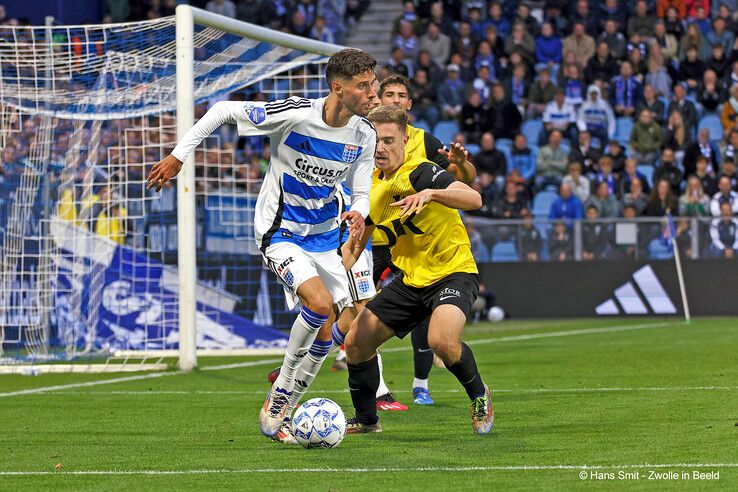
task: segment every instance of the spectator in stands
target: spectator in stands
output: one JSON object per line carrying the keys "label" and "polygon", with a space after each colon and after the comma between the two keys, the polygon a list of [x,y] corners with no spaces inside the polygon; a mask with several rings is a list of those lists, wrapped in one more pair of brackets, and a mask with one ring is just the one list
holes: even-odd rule
{"label": "spectator in stands", "polygon": [[710,212],[713,217],[720,217],[720,208],[724,202],[729,204],[734,215],[738,215],[738,193],[732,190],[730,180],[727,176],[722,176],[718,181],[718,191],[713,196],[710,202]]}
{"label": "spectator in stands", "polygon": [[483,189],[487,189],[496,183],[501,186],[507,172],[507,160],[503,152],[495,147],[496,142],[492,133],[488,132],[484,132],[481,137],[480,142],[480,152],[472,158]]}
{"label": "spectator in stands", "polygon": [[710,48],[699,28],[696,24],[692,23],[687,26],[686,32],[680,41],[679,59],[682,60],[686,59],[688,49],[693,46],[697,51],[697,57],[704,60],[710,56]]}
{"label": "spectator in stands", "polygon": [[436,105],[437,89],[427,78],[427,72],[423,69],[418,69],[410,89],[410,98],[412,102],[410,113],[415,120],[423,120],[428,123],[429,127],[433,128],[440,118],[440,113]]}
{"label": "spectator in stands", "polygon": [[520,113],[516,105],[505,99],[505,92],[502,84],[498,83],[493,86],[492,93],[492,99],[487,109],[486,118],[486,128],[494,134],[497,139],[502,138],[512,139],[520,128],[522,120]]}
{"label": "spectator in stands", "polygon": [[565,98],[566,102],[578,110],[584,101],[584,81],[581,79],[579,66],[575,64],[562,65],[562,71],[564,75],[561,79],[559,85],[565,92]]}
{"label": "spectator in stands", "polygon": [[710,141],[709,129],[703,127],[698,134],[698,139],[686,147],[683,163],[685,176],[688,176],[694,173],[696,168],[696,158],[700,155],[705,156],[708,160],[708,172],[713,173],[718,169],[719,151],[716,145]]}
{"label": "spectator in stands", "polygon": [[[609,84],[610,80],[618,74],[618,65],[617,60],[613,57],[611,49],[606,41],[601,39],[598,43],[595,56],[591,57],[584,71],[585,82],[589,84],[597,83],[600,85],[605,84]],[[623,44],[623,50],[626,48]]]}
{"label": "spectator in stands", "polygon": [[607,183],[610,190],[610,195],[616,196],[617,190],[617,178],[613,172],[613,161],[608,155],[604,155],[599,158],[597,165],[597,173],[593,182],[598,184],[602,182]]}
{"label": "spectator in stands", "polygon": [[682,172],[677,165],[675,159],[675,155],[673,149],[665,147],[661,153],[660,164],[656,169],[653,176],[654,182],[659,182],[663,180],[667,181],[671,187],[674,196],[679,196],[683,176]]}
{"label": "spectator in stands", "polygon": [[607,152],[604,154],[612,160],[612,172],[618,175],[623,171],[625,165],[626,157],[623,148],[617,140],[609,140],[607,147]]}
{"label": "spectator in stands", "polygon": [[684,25],[682,21],[678,16],[677,8],[672,7],[667,8],[666,20],[664,21],[667,33],[673,35],[678,42],[681,39],[684,33]]}
{"label": "spectator in stands", "polygon": [[599,209],[594,205],[588,205],[586,209],[586,219],[582,226],[582,259],[586,260],[601,259],[606,257],[611,247],[611,230],[608,224],[599,221]]}
{"label": "spectator in stands", "polygon": [[664,147],[669,147],[674,149],[677,160],[682,160],[688,147],[689,143],[689,136],[685,127],[681,114],[677,111],[670,114],[662,133],[663,135],[663,139],[662,143]]}
{"label": "spectator in stands", "polygon": [[648,164],[653,165],[658,158],[662,140],[661,129],[657,122],[652,120],[652,113],[647,109],[643,109],[639,115],[639,119],[633,127],[630,138],[631,151],[634,158],[641,164]]}
{"label": "spectator in stands", "polygon": [[704,73],[702,81],[697,88],[697,100],[708,113],[712,113],[716,112],[718,107],[726,98],[720,83],[718,82],[717,75],[713,70],[708,68]]}
{"label": "spectator in stands", "polygon": [[512,76],[507,83],[506,92],[509,96],[510,102],[516,106],[518,110],[518,114],[522,115],[526,114],[527,99],[529,87],[528,81],[526,77],[526,66],[522,63],[513,66]]}
{"label": "spectator in stands", "polygon": [[653,35],[654,31],[655,18],[648,14],[648,5],[645,0],[638,0],[635,7],[635,14],[628,19],[627,26],[627,34],[630,39],[635,34],[645,37],[650,37]]}
{"label": "spectator in stands", "polygon": [[236,16],[236,8],[234,3],[230,0],[209,0],[204,10],[217,14],[233,18],[237,17]]}
{"label": "spectator in stands", "polygon": [[703,189],[706,194],[711,197],[718,191],[717,184],[717,180],[714,174],[710,173],[708,170],[708,160],[703,155],[699,155],[696,160],[696,169],[693,175],[699,179]]}
{"label": "spectator in stands", "polygon": [[576,160],[568,163],[568,171],[566,176],[562,180],[562,184],[567,184],[570,188],[575,196],[583,203],[589,198],[590,194],[591,186],[589,181],[586,177],[582,175],[582,164]]}
{"label": "spectator in stands", "polygon": [[[424,50],[420,50],[414,68],[416,71],[421,69],[426,71],[429,84],[435,89],[437,89],[443,81],[445,77],[444,69],[441,68],[436,62],[432,60],[428,52]],[[416,77],[417,79],[417,72]]]}
{"label": "spectator in stands", "polygon": [[661,217],[669,212],[674,213],[678,212],[678,204],[669,182],[666,180],[661,180],[659,181],[655,181],[655,185],[648,202],[644,211],[644,216],[657,217]]}
{"label": "spectator in stands", "polygon": [[530,33],[526,31],[524,23],[516,23],[513,27],[511,35],[505,39],[504,47],[506,55],[510,56],[514,52],[521,54],[527,63],[532,64],[535,59],[535,43],[534,39]]}
{"label": "spectator in stands", "polygon": [[488,13],[489,13],[487,21],[488,25],[494,26],[498,35],[505,38],[511,33],[511,25],[504,15],[500,3],[496,2],[490,2]]}
{"label": "spectator in stands", "polygon": [[703,77],[705,71],[708,67],[706,62],[698,57],[698,49],[693,45],[689,45],[686,49],[686,58],[682,60],[679,66],[678,79],[685,82],[690,93],[696,92],[698,86]]}
{"label": "spectator in stands", "polygon": [[629,193],[632,181],[636,179],[640,180],[643,192],[647,194],[650,192],[650,187],[647,179],[642,173],[637,170],[637,161],[633,158],[626,159],[624,168],[619,180],[618,187],[618,195],[622,197],[627,193]]}
{"label": "spectator in stands", "polygon": [[390,73],[396,73],[412,79],[414,75],[414,69],[409,60],[405,59],[404,51],[399,47],[393,47],[390,57],[385,65]]}
{"label": "spectator in stands", "polygon": [[[565,101],[565,95],[563,90],[557,89],[553,98],[545,107],[542,118],[544,129],[541,139],[548,140],[548,135],[554,130],[560,131],[570,142],[572,147],[576,146],[578,142],[577,138],[576,113],[573,106]],[[532,95],[538,84],[536,82],[531,90]]]}
{"label": "spectator in stands", "polygon": [[573,194],[571,186],[566,182],[562,182],[559,188],[559,196],[552,202],[549,214],[549,219],[565,219],[569,225],[574,220],[583,219],[584,213],[582,202]]}
{"label": "spectator in stands", "polygon": [[[315,20],[310,32],[310,38],[318,40],[326,43],[335,44],[335,39],[333,33],[326,25],[325,20],[322,16],[316,16]],[[239,6],[241,5],[239,2]]]}
{"label": "spectator in stands", "polygon": [[665,62],[670,63],[677,59],[678,49],[678,43],[676,38],[674,35],[667,32],[665,21],[658,19],[654,25],[654,35],[652,39],[655,44],[659,45]]}
{"label": "spectator in stands", "polygon": [[427,32],[420,38],[419,45],[419,49],[427,51],[432,59],[444,66],[449,59],[451,52],[451,38],[442,32],[439,24],[431,20],[427,25]]}
{"label": "spectator in stands", "polygon": [[595,165],[601,154],[600,149],[593,145],[589,131],[580,131],[578,137],[578,145],[572,147],[569,157],[569,162],[580,162],[582,165],[582,173],[586,176],[591,175],[595,176],[596,172]]}
{"label": "spectator in stands", "polygon": [[567,153],[561,146],[562,136],[561,132],[557,130],[553,130],[550,134],[548,144],[540,147],[536,164],[536,174],[535,181],[537,189],[542,189],[549,185],[553,185],[558,186],[566,172],[566,168],[568,161],[568,157]]}
{"label": "spectator in stands", "polygon": [[540,35],[535,42],[535,53],[536,69],[539,70],[544,67],[548,68],[555,76],[558,72],[558,69],[561,62],[562,48],[562,44],[561,40],[554,32],[552,25],[548,22],[544,22],[541,27],[541,31]]}
{"label": "spectator in stands", "polygon": [[518,132],[514,138],[513,147],[511,153],[511,162],[508,163],[510,173],[517,171],[518,175],[524,180],[524,184],[527,189],[531,188],[532,182],[535,175],[536,165],[535,157],[531,149],[528,147],[526,137]]}
{"label": "spectator in stands", "polygon": [[679,199],[679,216],[700,217],[709,215],[709,211],[710,197],[704,193],[699,177],[693,176],[688,177],[686,189]]}
{"label": "spectator in stands", "polygon": [[636,107],[642,98],[643,86],[637,81],[633,75],[632,65],[626,60],[620,65],[620,75],[613,78],[610,84],[610,102],[616,115],[630,117],[634,116]]}
{"label": "spectator in stands", "polygon": [[646,63],[647,72],[644,79],[645,83],[652,86],[654,89],[655,93],[663,95],[668,100],[671,96],[671,89],[673,81],[666,67],[666,65],[660,45],[657,43],[652,43],[649,49],[649,54]]}
{"label": "spectator in stands", "polygon": [[722,149],[722,157],[721,162],[730,161],[735,162],[738,157],[738,130],[732,130],[728,135]]}
{"label": "spectator in stands", "polygon": [[[733,85],[730,89],[730,96],[727,101],[723,104],[723,108],[721,114],[721,121],[725,135],[727,136],[731,131],[738,128],[736,124],[738,115],[738,85]],[[736,62],[735,66],[738,66],[738,62]]]}
{"label": "spectator in stands", "polygon": [[730,181],[731,185],[731,189],[734,191],[738,191],[738,173],[736,170],[736,162],[729,160],[724,162],[723,162],[721,170],[717,177],[718,180],[723,177],[727,177]]}
{"label": "spectator in stands", "polygon": [[405,58],[412,60],[416,58],[419,47],[419,42],[411,22],[404,19],[400,21],[399,28],[399,32],[395,37],[393,43],[393,47],[402,49]]}
{"label": "spectator in stands", "polygon": [[720,205],[719,213],[719,217],[712,220],[710,227],[710,234],[712,242],[711,247],[712,251],[715,256],[729,259],[733,259],[738,248],[738,220],[733,216],[733,212],[729,203],[725,202]]}
{"label": "spectator in stands", "polygon": [[707,43],[713,46],[716,45],[721,45],[728,56],[730,56],[734,46],[735,38],[734,33],[726,29],[726,20],[720,17],[715,17],[712,22],[712,30],[705,35]]}
{"label": "spectator in stands", "polygon": [[[529,87],[528,96],[528,118],[536,118],[542,115],[548,106],[554,99],[557,89],[554,83],[552,82],[549,68],[545,66],[538,71],[538,79]],[[564,100],[563,91],[561,98],[562,105]],[[572,116],[574,114],[572,107]]]}
{"label": "spectator in stands", "polygon": [[673,86],[674,98],[668,107],[668,114],[677,111],[681,113],[684,124],[688,134],[691,137],[694,133],[697,123],[697,114],[696,109],[693,103],[685,99],[686,95],[686,90],[681,83],[678,83]]}
{"label": "spectator in stands", "polygon": [[577,0],[574,2],[574,11],[570,13],[571,25],[574,26],[579,23],[581,23],[584,27],[584,31],[591,36],[596,36],[599,28],[598,17],[596,12],[590,12],[589,7],[589,2],[586,0]]}
{"label": "spectator in stands", "polygon": [[483,65],[485,66],[490,70],[491,78],[496,79],[496,71],[494,66],[495,62],[495,58],[490,43],[486,40],[481,40],[477,46],[477,54],[474,60],[474,70],[479,71]]}
{"label": "spectator in stands", "polygon": [[472,60],[473,58],[477,40],[475,39],[470,26],[469,22],[459,22],[458,34],[454,39],[454,44],[452,51],[457,53],[465,60]]}
{"label": "spectator in stands", "polygon": [[499,218],[512,219],[520,219],[524,214],[528,212],[527,202],[522,194],[518,190],[516,185],[511,179],[505,182],[504,194],[498,202],[496,207]]}
{"label": "spectator in stands", "polygon": [[643,109],[648,109],[652,115],[652,119],[661,125],[664,124],[666,108],[663,102],[657,98],[657,94],[652,86],[648,84],[644,85],[643,98],[636,107],[636,114],[639,115]]}
{"label": "spectator in stands", "polygon": [[573,52],[577,64],[581,67],[587,66],[589,60],[595,53],[595,43],[593,38],[585,32],[585,26],[583,21],[575,21],[571,35],[563,39],[563,48],[564,52]]}
{"label": "spectator in stands", "polygon": [[548,245],[549,251],[549,256],[552,261],[565,261],[573,259],[573,242],[571,233],[563,221],[557,221],[554,226],[553,230],[549,237]]}
{"label": "spectator in stands", "polygon": [[292,14],[288,27],[289,32],[296,35],[304,37],[309,37],[310,31],[311,26],[306,23],[305,14],[300,10],[295,10]]}
{"label": "spectator in stands", "polygon": [[608,141],[615,134],[615,118],[611,107],[600,95],[600,89],[595,85],[590,85],[587,91],[588,96],[586,100],[579,109],[577,124],[580,131],[587,131],[594,137],[599,139],[600,148],[604,148]]}
{"label": "spectator in stands", "polygon": [[447,67],[447,78],[439,88],[438,97],[438,102],[441,108],[441,114],[444,119],[454,119],[458,117],[465,99],[464,94],[464,83],[459,77],[459,66],[456,64],[449,64]]}
{"label": "spectator in stands", "polygon": [[477,91],[471,91],[467,100],[462,106],[460,114],[460,130],[464,133],[467,140],[472,143],[478,143],[482,132],[486,114],[482,104],[480,96]]}
{"label": "spectator in stands", "polygon": [[[600,35],[598,39],[598,58],[600,58],[600,63],[607,61],[615,62],[625,57],[627,41],[624,35],[618,31],[618,23],[613,19],[609,19],[605,22],[604,31]],[[600,80],[608,81],[617,74],[617,64],[613,67],[609,67],[608,74]],[[607,51],[603,51],[602,43],[606,43]],[[588,78],[588,83],[592,83],[596,78]],[[603,56],[605,52],[609,56]]]}
{"label": "spectator in stands", "polygon": [[[648,48],[645,42],[639,41],[633,41],[626,46],[627,54],[627,59],[631,64],[635,77],[639,80],[643,80],[647,72],[646,59],[648,55]],[[637,38],[637,34],[632,37]]]}
{"label": "spectator in stands", "polygon": [[610,187],[606,181],[602,181],[595,185],[595,193],[589,197],[585,205],[585,209],[593,206],[597,208],[598,213],[598,217],[613,218],[620,216],[620,204],[615,196],[610,192]]}
{"label": "spectator in stands", "polygon": [[400,33],[402,22],[409,22],[414,32],[418,32],[421,27],[421,22],[419,17],[417,14],[414,1],[402,1],[403,10],[401,14],[393,20],[392,33],[393,37]]}
{"label": "spectator in stands", "polygon": [[643,191],[643,181],[636,177],[631,179],[629,182],[629,191],[622,196],[621,205],[624,212],[627,207],[631,207],[637,217],[643,214],[650,198]]}
{"label": "spectator in stands", "polygon": [[518,229],[518,235],[517,242],[520,256],[524,261],[535,262],[540,260],[543,242],[540,232],[533,224],[533,216],[526,210],[522,216],[523,224]]}
{"label": "spectator in stands", "polygon": [[727,78],[729,76],[731,68],[731,60],[726,57],[725,52],[722,45],[713,45],[711,51],[711,57],[705,61],[707,61],[707,66],[716,73],[717,76],[722,88],[725,89],[729,86]]}

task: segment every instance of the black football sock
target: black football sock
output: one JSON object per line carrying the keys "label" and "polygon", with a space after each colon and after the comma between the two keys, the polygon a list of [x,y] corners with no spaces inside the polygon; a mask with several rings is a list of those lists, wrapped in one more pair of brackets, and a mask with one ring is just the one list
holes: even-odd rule
{"label": "black football sock", "polygon": [[450,366],[446,365],[447,369],[454,375],[465,389],[470,399],[474,399],[481,396],[484,396],[485,392],[484,386],[475,361],[474,356],[471,350],[466,344],[462,342],[462,354],[460,360],[456,363]]}
{"label": "black football sock", "polygon": [[375,355],[368,361],[356,364],[348,363],[348,380],[352,401],[356,411],[356,417],[361,423],[368,424],[374,424],[379,420],[376,408],[376,394],[379,383],[379,368],[377,355]]}
{"label": "black football sock", "polygon": [[433,353],[428,344],[428,338],[429,318],[418,325],[411,333],[411,340],[413,348],[414,364],[414,378],[422,380],[428,379],[433,363]]}

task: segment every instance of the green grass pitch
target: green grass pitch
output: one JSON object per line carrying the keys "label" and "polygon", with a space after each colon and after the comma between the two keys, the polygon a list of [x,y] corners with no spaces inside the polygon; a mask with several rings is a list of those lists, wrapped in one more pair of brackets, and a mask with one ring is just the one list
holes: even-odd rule
{"label": "green grass pitch", "polygon": [[[67,387],[72,384],[127,378],[131,375],[70,375],[0,376],[0,490],[200,490],[223,489],[258,490],[492,490],[496,488],[619,488],[632,485],[677,488],[687,484],[738,490],[738,319],[716,318],[691,322],[660,319],[611,319],[564,321],[520,321],[468,326],[465,338],[473,348],[481,373],[492,389],[497,420],[490,436],[472,434],[467,398],[450,372],[434,368],[431,373],[432,407],[418,407],[411,404],[412,358],[409,340],[388,342],[384,353],[385,377],[400,401],[411,405],[406,413],[381,413],[384,433],[346,437],[337,450],[310,450],[273,443],[260,435],[256,418],[268,387],[264,375],[276,365],[275,358],[201,360],[202,370],[96,385]],[[328,396],[352,414],[345,373],[329,371],[331,355],[307,396]],[[204,370],[214,366],[243,362],[251,364],[229,369]],[[693,472],[712,473],[712,481],[694,478]],[[583,471],[582,465],[601,467]]]}

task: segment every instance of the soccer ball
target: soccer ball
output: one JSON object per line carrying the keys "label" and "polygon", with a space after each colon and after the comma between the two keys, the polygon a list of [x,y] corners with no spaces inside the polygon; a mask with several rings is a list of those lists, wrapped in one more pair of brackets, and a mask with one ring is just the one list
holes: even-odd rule
{"label": "soccer ball", "polygon": [[489,321],[494,322],[499,322],[503,320],[505,316],[505,313],[503,309],[497,306],[494,306],[488,310],[487,317]]}
{"label": "soccer ball", "polygon": [[294,438],[306,449],[318,447],[329,448],[337,447],[344,438],[346,427],[346,420],[341,407],[330,399],[322,398],[315,398],[304,402],[296,411],[292,421]]}

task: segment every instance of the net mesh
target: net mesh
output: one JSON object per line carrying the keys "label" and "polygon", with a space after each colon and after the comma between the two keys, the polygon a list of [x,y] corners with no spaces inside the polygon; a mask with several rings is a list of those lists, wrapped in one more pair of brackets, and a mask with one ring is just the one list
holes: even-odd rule
{"label": "net mesh", "polygon": [[[106,354],[125,348],[153,350],[177,347],[177,242],[176,185],[157,193],[145,190],[145,176],[151,166],[169,153],[176,143],[175,40],[174,17],[151,21],[103,26],[3,27],[0,31],[0,349],[3,364],[27,360],[73,358],[85,354]],[[280,286],[263,266],[253,239],[253,209],[270,153],[269,140],[261,137],[239,138],[234,127],[225,125],[195,150],[198,254],[197,317],[198,347],[211,348],[269,346],[282,343],[277,335],[248,337],[239,330],[253,326],[289,327],[294,315],[286,311]],[[327,57],[231,34],[217,29],[195,25],[194,71],[196,119],[217,99],[272,100],[297,95],[314,98],[328,94],[323,75]]]}

